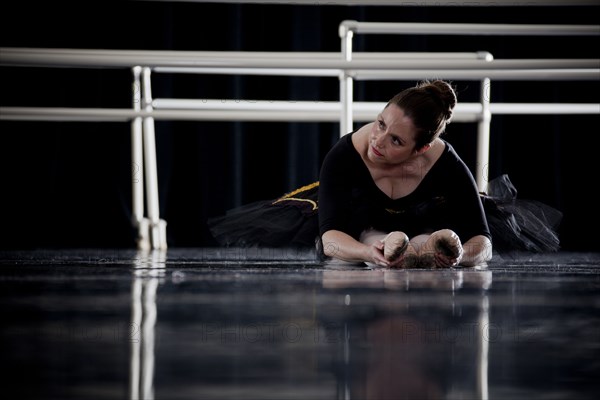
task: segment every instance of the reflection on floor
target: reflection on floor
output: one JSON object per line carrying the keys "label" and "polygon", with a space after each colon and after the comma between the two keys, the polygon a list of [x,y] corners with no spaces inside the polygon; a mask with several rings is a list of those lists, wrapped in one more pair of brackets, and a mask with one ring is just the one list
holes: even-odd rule
{"label": "reflection on floor", "polygon": [[5,392],[16,398],[73,399],[467,399],[592,399],[600,392],[600,253],[514,254],[495,257],[485,268],[438,270],[388,270],[336,263],[322,263],[310,252],[275,249],[171,249],[166,252],[141,253],[134,250],[77,250],[0,251],[1,352]]}

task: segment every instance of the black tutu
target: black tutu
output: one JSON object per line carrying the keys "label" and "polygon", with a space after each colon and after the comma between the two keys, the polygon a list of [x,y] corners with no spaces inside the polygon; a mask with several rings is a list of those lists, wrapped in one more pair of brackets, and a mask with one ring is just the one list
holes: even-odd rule
{"label": "black tutu", "polygon": [[563,216],[559,210],[536,200],[518,199],[516,190],[506,173],[490,181],[488,185],[488,193],[481,196],[492,237],[494,249],[500,252],[520,251],[541,252],[554,252],[560,250],[560,242],[557,231]]}
{"label": "black tutu", "polygon": [[318,207],[317,202],[319,181],[303,187],[274,200],[258,201],[230,210],[224,216],[208,219],[208,226],[214,238],[221,246],[230,247],[251,247],[255,246],[268,247],[315,247],[318,236]]}
{"label": "black tutu", "polygon": [[[308,247],[312,248],[319,247],[318,206],[318,193],[319,181],[309,185],[302,187],[275,200],[259,201],[233,209],[223,216],[208,220],[208,226],[214,238],[223,247]],[[559,250],[560,244],[557,232],[562,216],[561,212],[543,203],[533,200],[517,199],[517,191],[506,175],[502,175],[488,183],[488,193],[480,195],[488,221],[494,249],[499,252],[521,251],[540,252],[553,252]]]}

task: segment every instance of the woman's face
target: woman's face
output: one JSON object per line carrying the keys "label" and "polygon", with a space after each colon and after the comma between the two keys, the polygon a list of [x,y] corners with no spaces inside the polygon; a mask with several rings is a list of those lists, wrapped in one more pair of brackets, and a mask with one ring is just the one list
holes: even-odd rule
{"label": "woman's face", "polygon": [[378,116],[372,127],[369,137],[369,146],[367,154],[368,159],[373,162],[379,164],[398,164],[408,160],[417,154],[415,147],[415,142],[416,130],[411,119],[406,116],[401,108],[393,104],[389,104]]}

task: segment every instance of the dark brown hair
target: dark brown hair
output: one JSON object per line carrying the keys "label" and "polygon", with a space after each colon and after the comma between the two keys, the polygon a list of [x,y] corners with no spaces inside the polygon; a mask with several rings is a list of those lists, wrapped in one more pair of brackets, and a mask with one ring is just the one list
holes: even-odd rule
{"label": "dark brown hair", "polygon": [[403,110],[404,114],[411,119],[417,131],[415,139],[416,143],[416,148],[419,149],[437,138],[445,131],[446,125],[450,122],[457,99],[454,89],[448,82],[441,80],[434,80],[420,82],[416,87],[406,89],[394,96],[388,103],[386,107],[393,103]]}

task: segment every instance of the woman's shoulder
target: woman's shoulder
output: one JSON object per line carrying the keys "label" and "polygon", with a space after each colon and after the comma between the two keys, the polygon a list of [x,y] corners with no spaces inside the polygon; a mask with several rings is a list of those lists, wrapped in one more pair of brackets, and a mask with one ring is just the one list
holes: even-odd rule
{"label": "woman's shoulder", "polygon": [[341,137],[328,152],[325,157],[322,164],[320,173],[321,179],[325,179],[333,177],[337,180],[344,176],[344,179],[356,179],[356,177],[363,174],[362,168],[364,168],[364,164],[360,155],[354,145],[352,139],[355,132],[352,132]]}
{"label": "woman's shoulder", "polygon": [[342,159],[350,161],[359,155],[354,146],[352,138],[356,131],[341,136],[328,152],[325,159],[335,159],[337,160]]}
{"label": "woman's shoulder", "polygon": [[433,179],[440,180],[453,185],[457,183],[457,179],[467,178],[469,181],[473,178],[468,167],[454,148],[450,143],[442,139],[437,139],[442,141],[445,145],[442,153],[432,167],[428,174]]}
{"label": "woman's shoulder", "polygon": [[341,137],[336,143],[333,147],[332,150],[336,149],[337,150],[343,151],[353,155],[360,156],[361,149],[367,144],[368,140],[368,136],[369,128],[372,123],[369,123]]}
{"label": "woman's shoulder", "polygon": [[440,157],[439,158],[439,164],[444,166],[460,164],[464,164],[463,160],[453,146],[447,141],[443,139],[437,138],[444,144],[444,148]]}

